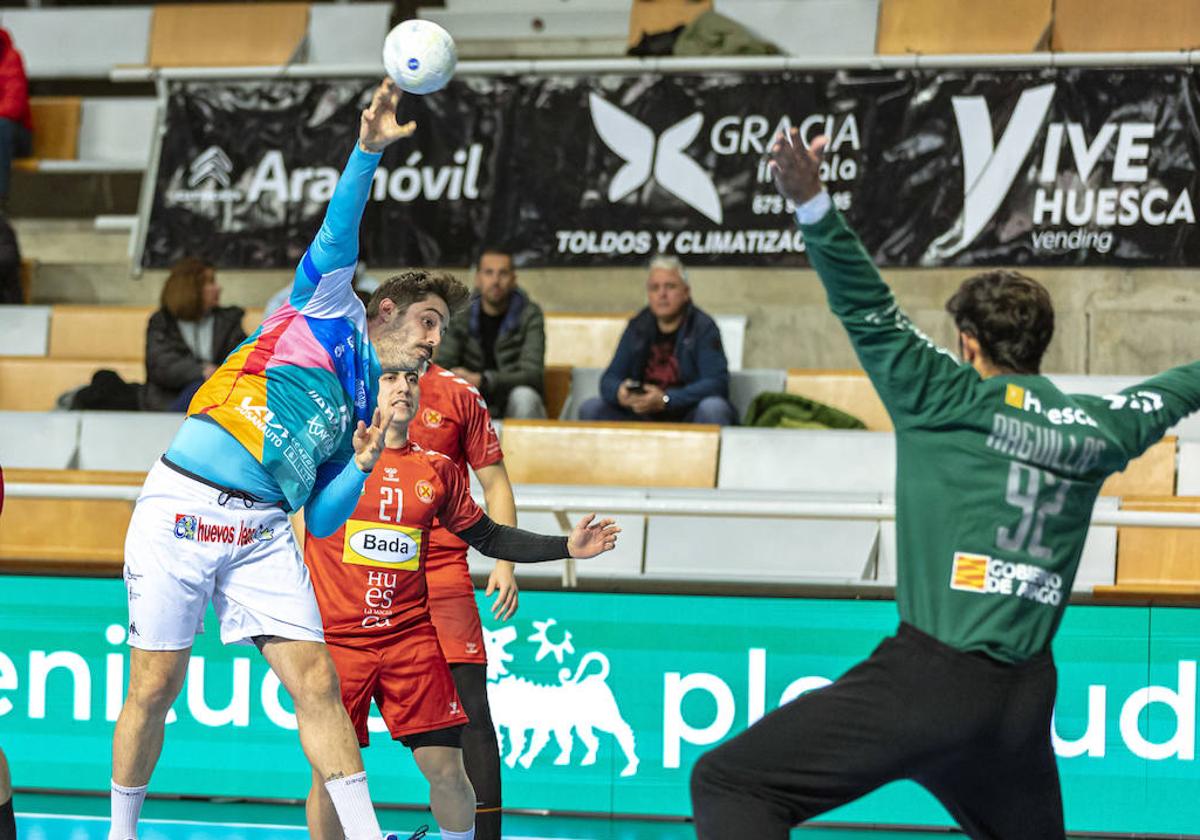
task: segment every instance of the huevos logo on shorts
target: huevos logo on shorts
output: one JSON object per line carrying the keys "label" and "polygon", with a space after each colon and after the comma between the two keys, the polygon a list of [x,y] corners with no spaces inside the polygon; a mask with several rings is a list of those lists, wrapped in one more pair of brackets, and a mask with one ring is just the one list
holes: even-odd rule
{"label": "huevos logo on shorts", "polygon": [[351,520],[346,523],[343,551],[343,562],[348,564],[413,571],[419,570],[422,534],[420,529],[358,520]]}

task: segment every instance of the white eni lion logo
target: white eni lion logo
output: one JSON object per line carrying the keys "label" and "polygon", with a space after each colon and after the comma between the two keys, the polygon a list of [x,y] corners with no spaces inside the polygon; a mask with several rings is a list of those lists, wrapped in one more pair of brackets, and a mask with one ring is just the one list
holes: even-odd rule
{"label": "white eni lion logo", "polygon": [[[610,663],[603,653],[589,651],[581,659],[573,674],[568,666],[558,671],[559,684],[539,684],[510,674],[506,664],[515,658],[505,648],[517,638],[516,627],[507,626],[494,630],[483,629],[487,657],[488,697],[498,741],[503,752],[502,727],[508,730],[510,748],[504,762],[511,768],[519,764],[528,769],[553,736],[560,750],[554,765],[569,765],[574,740],[572,732],[577,733],[587,749],[580,765],[589,766],[596,762],[599,740],[593,731],[597,729],[613,735],[624,754],[626,765],[619,775],[626,777],[636,774],[638,766],[633,732],[621,715],[616,701],[606,681]],[[565,632],[563,642],[550,643],[547,633],[556,620],[533,623],[537,631],[526,640],[541,643],[535,661],[552,654],[561,665],[565,654],[574,652],[570,632]],[[593,663],[599,663],[599,672],[586,673]],[[532,732],[527,743],[526,732]]]}

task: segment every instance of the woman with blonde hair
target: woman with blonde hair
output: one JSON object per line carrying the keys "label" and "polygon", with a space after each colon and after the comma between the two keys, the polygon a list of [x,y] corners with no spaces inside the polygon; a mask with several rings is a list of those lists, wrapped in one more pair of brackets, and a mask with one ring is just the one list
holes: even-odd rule
{"label": "woman with blonde hair", "polygon": [[160,309],[150,317],[146,340],[146,384],[143,400],[147,410],[185,411],[194,393],[216,368],[247,336],[242,327],[243,308],[218,305],[221,291],[213,265],[199,258],[185,257],[173,265],[162,291]]}

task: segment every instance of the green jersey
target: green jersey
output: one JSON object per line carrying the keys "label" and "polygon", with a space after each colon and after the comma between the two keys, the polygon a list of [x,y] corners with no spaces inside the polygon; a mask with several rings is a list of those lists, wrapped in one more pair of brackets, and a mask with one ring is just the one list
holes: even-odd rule
{"label": "green jersey", "polygon": [[1121,470],[1186,415],[1200,407],[1200,362],[1174,368],[1120,393],[1104,397],[1065,394],[1041,375],[998,375],[984,379],[920,332],[903,314],[857,238],[833,208],[815,224],[801,226],[811,261],[826,289],[831,309],[845,326],[858,357],[894,422],[896,439],[897,602],[901,619],[959,650],[983,652],[1001,661],[1020,662],[1048,648],[1065,608],[1084,545],[1094,501],[1106,476]]}

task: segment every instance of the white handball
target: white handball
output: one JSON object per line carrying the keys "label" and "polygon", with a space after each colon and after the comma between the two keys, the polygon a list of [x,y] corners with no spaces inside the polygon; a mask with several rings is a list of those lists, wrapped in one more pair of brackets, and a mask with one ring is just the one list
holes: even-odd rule
{"label": "white handball", "polygon": [[429,94],[444,88],[453,75],[457,61],[456,47],[452,38],[446,30],[434,22],[420,19],[411,19],[403,22],[392,29],[386,37],[383,50],[383,61],[388,74],[404,92],[414,94]]}

